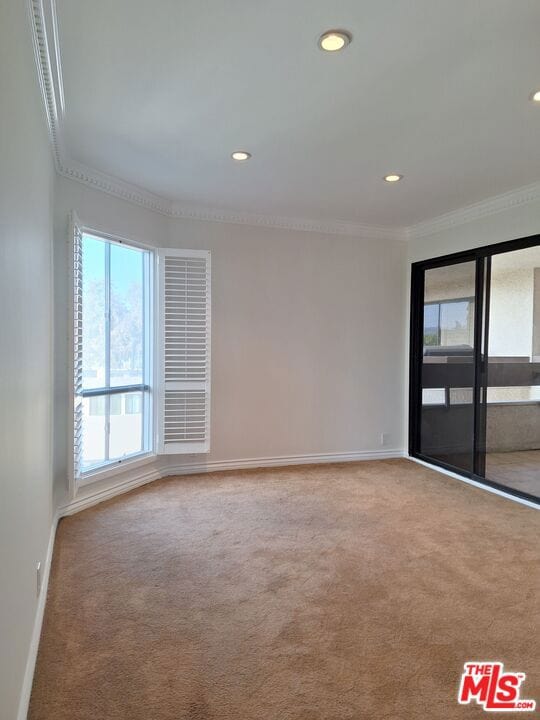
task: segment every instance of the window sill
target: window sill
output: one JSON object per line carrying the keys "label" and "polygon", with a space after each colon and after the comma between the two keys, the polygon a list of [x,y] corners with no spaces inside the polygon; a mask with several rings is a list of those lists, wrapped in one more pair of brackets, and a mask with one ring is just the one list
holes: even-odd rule
{"label": "window sill", "polygon": [[158,456],[152,452],[150,453],[143,453],[131,458],[114,462],[95,470],[91,470],[83,474],[81,478],[77,481],[77,489],[87,486],[94,483],[137,468],[155,461]]}

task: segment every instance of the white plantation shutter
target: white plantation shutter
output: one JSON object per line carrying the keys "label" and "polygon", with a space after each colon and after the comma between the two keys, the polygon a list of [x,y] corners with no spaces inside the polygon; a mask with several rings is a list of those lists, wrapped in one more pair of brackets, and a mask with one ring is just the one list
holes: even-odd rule
{"label": "white plantation shutter", "polygon": [[158,340],[159,354],[158,448],[160,453],[204,453],[209,451],[210,429],[210,253],[206,251],[163,249],[158,251],[158,271],[159,305]]}
{"label": "white plantation shutter", "polygon": [[83,409],[82,386],[82,264],[82,234],[75,215],[72,215],[72,252],[73,274],[73,314],[71,320],[73,331],[73,454],[73,476],[74,480],[80,479],[82,454],[82,419]]}

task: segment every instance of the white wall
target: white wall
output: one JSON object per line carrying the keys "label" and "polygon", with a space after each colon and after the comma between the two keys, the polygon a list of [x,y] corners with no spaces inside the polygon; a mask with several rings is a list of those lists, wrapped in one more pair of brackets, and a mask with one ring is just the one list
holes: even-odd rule
{"label": "white wall", "polygon": [[401,407],[401,377],[403,328],[399,311],[403,297],[403,272],[406,248],[400,241],[372,240],[231,225],[210,225],[177,221],[172,224],[171,245],[210,249],[212,253],[213,346],[212,447],[209,460],[217,460],[381,449],[380,433],[388,433],[388,448],[402,448]]}
{"label": "white wall", "polygon": [[[177,456],[167,460],[172,463],[211,461],[381,449],[380,433],[388,433],[386,449],[402,449],[402,374],[404,331],[400,310],[404,297],[405,243],[391,240],[374,240],[208,222],[169,219],[61,177],[56,184],[55,243],[57,324],[63,322],[67,296],[66,230],[70,209],[75,209],[84,223],[122,236],[159,245],[212,250],[212,400],[211,454],[207,456]],[[65,423],[68,382],[65,333],[57,332],[56,423]],[[62,440],[67,434],[61,432],[56,447],[56,478],[60,499],[65,487],[67,449]]]}
{"label": "white wall", "polygon": [[0,339],[0,710],[1,720],[12,720],[16,718],[37,604],[36,591],[36,561],[44,564],[52,518],[51,446],[51,306],[52,160],[34,63],[30,29],[25,2],[6,0],[0,4],[0,223],[0,306],[3,312]]}

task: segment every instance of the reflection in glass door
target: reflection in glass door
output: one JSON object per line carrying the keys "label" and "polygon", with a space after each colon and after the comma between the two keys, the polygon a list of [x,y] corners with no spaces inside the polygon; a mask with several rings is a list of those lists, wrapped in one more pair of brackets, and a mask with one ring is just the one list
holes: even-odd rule
{"label": "reflection in glass door", "polygon": [[540,246],[494,255],[491,260],[489,331],[489,352],[486,415],[486,479],[540,497]]}
{"label": "reflection in glass door", "polygon": [[425,270],[423,281],[423,327],[421,369],[421,389],[420,452],[425,457],[471,473],[474,467],[474,424],[475,328],[476,264],[473,260]]}

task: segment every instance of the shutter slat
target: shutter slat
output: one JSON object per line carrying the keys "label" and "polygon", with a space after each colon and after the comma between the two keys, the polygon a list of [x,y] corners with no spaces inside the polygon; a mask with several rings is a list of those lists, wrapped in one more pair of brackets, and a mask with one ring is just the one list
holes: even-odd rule
{"label": "shutter slat", "polygon": [[203,251],[186,251],[163,249],[158,254],[160,305],[160,361],[161,387],[159,419],[159,450],[163,453],[183,453],[208,452],[209,444],[210,345],[210,254]]}
{"label": "shutter slat", "polygon": [[72,249],[73,273],[73,313],[72,318],[73,340],[73,476],[75,481],[80,478],[82,458],[83,442],[82,424],[83,420],[82,377],[82,272],[83,263],[82,242],[82,233],[76,222],[73,222]]}

